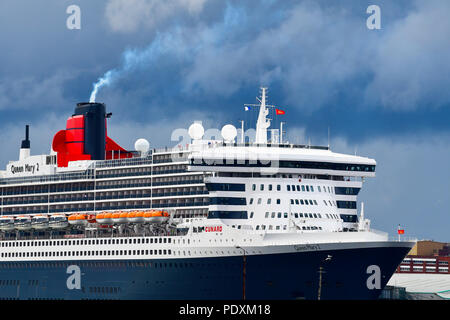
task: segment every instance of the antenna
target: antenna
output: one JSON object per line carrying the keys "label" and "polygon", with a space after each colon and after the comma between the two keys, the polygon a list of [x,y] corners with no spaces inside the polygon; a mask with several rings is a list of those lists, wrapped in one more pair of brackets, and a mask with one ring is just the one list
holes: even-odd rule
{"label": "antenna", "polygon": [[244,120],[240,120],[241,124],[241,142],[243,145],[245,141],[244,140]]}
{"label": "antenna", "polygon": [[328,149],[330,149],[330,128],[328,125]]}

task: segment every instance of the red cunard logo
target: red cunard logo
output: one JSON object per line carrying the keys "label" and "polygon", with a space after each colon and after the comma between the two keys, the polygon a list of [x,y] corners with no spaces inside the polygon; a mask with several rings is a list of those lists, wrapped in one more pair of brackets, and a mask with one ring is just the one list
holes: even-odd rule
{"label": "red cunard logo", "polygon": [[208,226],[210,227],[205,227],[205,232],[222,232],[222,226]]}

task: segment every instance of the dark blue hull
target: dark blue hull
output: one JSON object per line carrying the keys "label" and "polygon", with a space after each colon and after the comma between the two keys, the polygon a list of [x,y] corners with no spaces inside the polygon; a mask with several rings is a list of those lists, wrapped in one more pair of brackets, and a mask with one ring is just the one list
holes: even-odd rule
{"label": "dark blue hull", "polygon": [[[284,299],[318,299],[320,277],[319,269],[322,264],[321,299],[376,299],[401,261],[408,252],[411,247],[379,247],[377,248],[355,249],[246,256],[228,257],[184,259],[80,261],[6,262],[0,263],[0,299],[127,299],[175,299],[179,300],[190,299],[222,299],[231,300],[242,299],[244,294],[247,299],[269,300]],[[367,269],[371,265],[378,265],[380,272],[379,283],[376,288],[368,289],[368,280],[372,274]],[[80,271],[79,288],[68,289],[76,282],[69,278],[74,274],[66,272],[71,265],[77,265]],[[333,256],[329,262],[321,263],[328,255]]]}

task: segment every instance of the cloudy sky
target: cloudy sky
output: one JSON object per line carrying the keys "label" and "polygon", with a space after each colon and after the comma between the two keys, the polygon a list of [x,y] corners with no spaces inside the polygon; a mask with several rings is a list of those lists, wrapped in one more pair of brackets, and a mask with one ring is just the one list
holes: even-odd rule
{"label": "cloudy sky", "polygon": [[[0,167],[18,157],[18,148],[24,134],[24,124],[31,124],[32,154],[48,153],[53,135],[64,126],[76,103],[89,100],[94,83],[110,71],[110,84],[99,89],[96,100],[107,104],[108,111],[114,113],[108,128],[109,135],[126,148],[132,149],[136,138],[146,137],[154,147],[177,144],[169,138],[176,128],[187,128],[193,120],[202,120],[206,128],[220,128],[228,122],[239,126],[239,119],[247,120],[246,127],[254,126],[255,114],[243,111],[243,103],[255,103],[261,85],[269,87],[269,102],[286,111],[286,115],[274,119],[274,127],[281,121],[286,121],[287,139],[295,143],[326,144],[330,127],[332,151],[368,156],[377,160],[377,177],[367,181],[360,195],[373,227],[394,234],[398,223],[404,226],[407,236],[450,242],[450,211],[446,202],[450,197],[450,44],[450,2],[446,0],[386,1],[377,0],[323,1],[263,0],[259,1],[179,0],[110,0],[106,1],[54,0],[1,0],[0,5],[0,113],[1,143]],[[381,30],[369,30],[366,25],[368,5],[377,4],[381,10]],[[73,3],[81,8],[81,29],[67,29],[66,21],[70,15],[65,11]]]}

